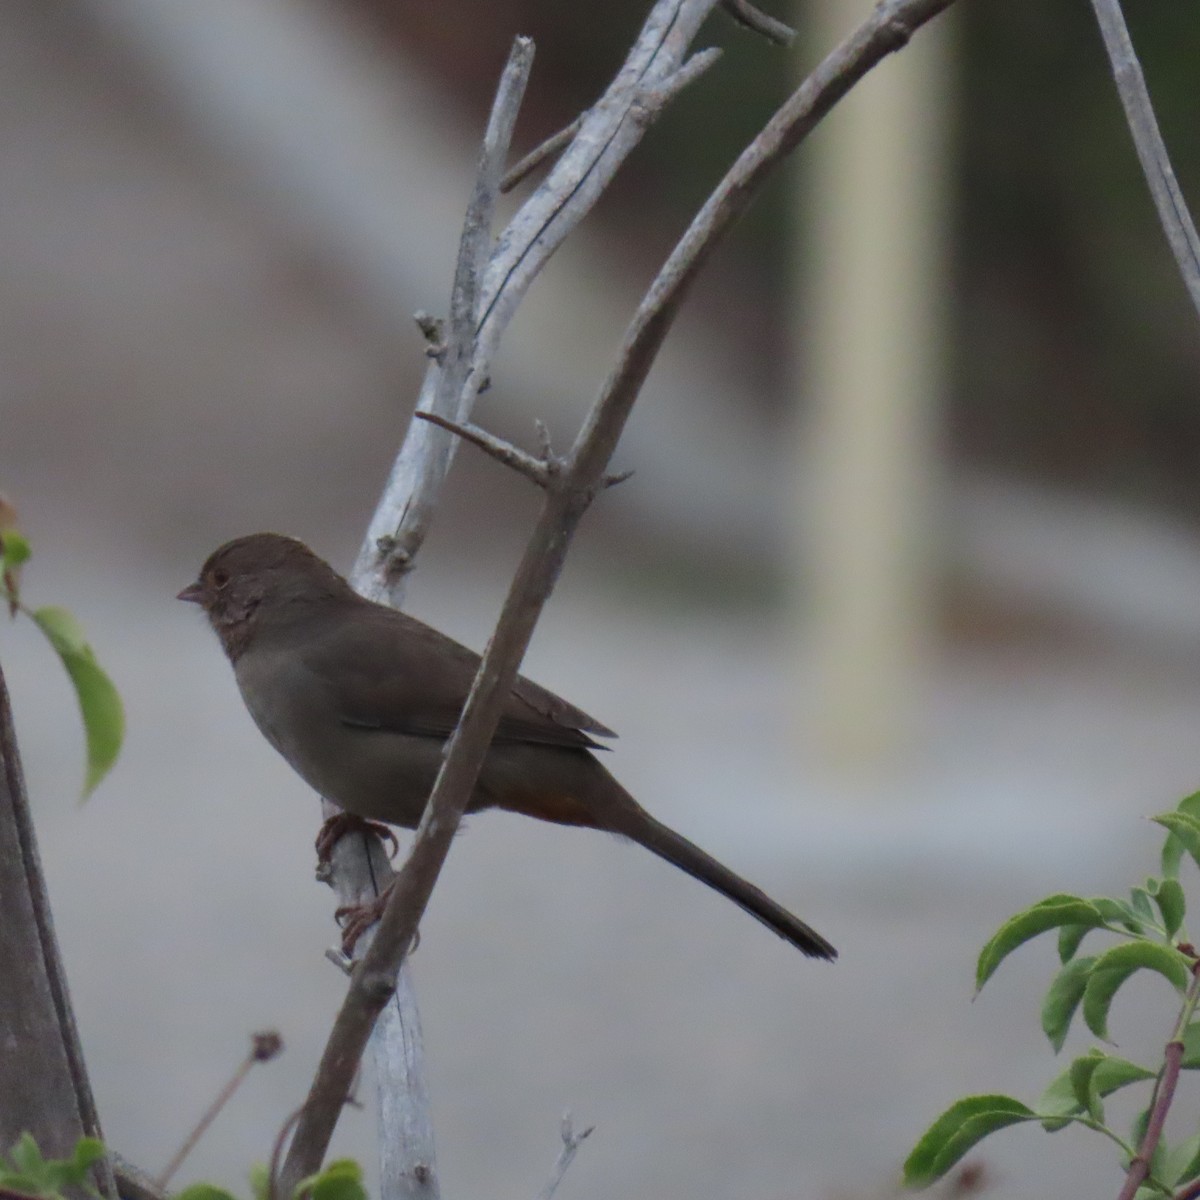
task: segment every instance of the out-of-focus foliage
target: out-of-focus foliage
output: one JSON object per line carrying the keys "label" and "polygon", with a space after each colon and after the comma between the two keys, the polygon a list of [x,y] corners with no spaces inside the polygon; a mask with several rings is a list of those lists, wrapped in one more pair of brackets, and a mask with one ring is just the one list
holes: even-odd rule
{"label": "out-of-focus foliage", "polygon": [[[1198,504],[1190,477],[1200,444],[1200,413],[1194,401],[1200,361],[1200,329],[1172,262],[1134,153],[1089,5],[1038,0],[968,3],[959,10],[962,38],[958,281],[953,299],[958,349],[954,410],[959,449],[973,458],[1112,493],[1192,509]],[[1195,208],[1200,201],[1200,145],[1193,134],[1200,116],[1200,7],[1127,0],[1125,11],[1180,183]]]}

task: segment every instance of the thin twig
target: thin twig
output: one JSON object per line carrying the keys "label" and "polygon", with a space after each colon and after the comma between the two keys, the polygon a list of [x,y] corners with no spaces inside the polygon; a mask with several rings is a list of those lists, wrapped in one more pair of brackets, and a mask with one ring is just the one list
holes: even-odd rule
{"label": "thin twig", "polygon": [[1092,5],[1105,45],[1113,75],[1139,159],[1173,255],[1194,307],[1200,315],[1200,241],[1172,167],[1156,120],[1140,63],[1133,48],[1118,0],[1092,0]]}
{"label": "thin twig", "polygon": [[[468,417],[461,401],[475,363],[476,334],[486,298],[481,287],[492,244],[491,228],[501,175],[532,64],[534,47],[530,38],[516,38],[501,77],[483,141],[473,192],[465,217],[452,287],[449,322],[422,386],[416,410],[433,412],[450,420]],[[399,586],[424,538],[457,440],[426,424],[412,423],[351,575],[356,587],[371,599],[399,601]],[[476,391],[483,380],[476,374]],[[405,514],[398,526],[397,512]]]}
{"label": "thin twig", "polygon": [[1192,964],[1192,979],[1170,1040],[1164,1050],[1164,1062],[1155,1086],[1145,1133],[1135,1155],[1130,1162],[1118,1200],[1131,1200],[1149,1176],[1152,1159],[1161,1137],[1177,1085],[1185,1049],[1183,1038],[1200,1002],[1200,961]]}
{"label": "thin twig", "polygon": [[621,472],[604,475],[601,480],[601,487],[605,489],[616,486],[626,481],[634,476],[635,472],[632,468]]}
{"label": "thin twig", "polygon": [[562,1147],[547,1182],[539,1193],[536,1200],[551,1200],[577,1153],[580,1145],[595,1129],[591,1125],[577,1134],[573,1130],[572,1116],[568,1113],[563,1116],[560,1128]]}
{"label": "thin twig", "polygon": [[224,1086],[155,1181],[156,1188],[165,1192],[171,1179],[256,1064],[268,1062],[282,1050],[282,1039],[273,1030],[254,1034],[250,1051]]}
{"label": "thin twig", "polygon": [[549,137],[532,151],[526,155],[505,174],[500,183],[500,193],[506,194],[515,188],[547,159],[553,156],[569,144],[578,132],[584,118],[580,115],[565,127]]}
{"label": "thin twig", "polygon": [[652,122],[674,98],[720,59],[722,52],[718,47],[709,47],[693,55],[671,75],[652,87],[648,87],[639,93],[635,110],[638,119],[646,124]]}
{"label": "thin twig", "polygon": [[775,43],[785,46],[790,45],[795,36],[795,31],[785,23],[761,11],[746,0],[722,0],[722,7],[734,21],[760,34]]}
{"label": "thin twig", "polygon": [[451,421],[436,414],[416,412],[414,416],[448,430],[479,448],[491,457],[521,474],[543,489],[551,486],[555,473],[550,464],[531,455],[505,440],[472,423],[460,423]]}
{"label": "thin twig", "polygon": [[300,1118],[302,1109],[298,1108],[289,1115],[276,1135],[268,1168],[266,1200],[277,1200],[279,1172],[283,1154],[283,1149],[291,1132]]}
{"label": "thin twig", "polygon": [[[638,102],[643,120],[651,119],[659,114],[667,102],[697,78],[720,57],[721,51],[714,47],[697,53],[687,63],[661,84],[648,89],[639,95]],[[548,138],[523,158],[505,174],[500,185],[501,194],[512,190],[548,159],[568,145],[580,130],[585,113]],[[745,0],[725,0],[730,6],[743,4]],[[790,38],[792,32],[780,24]],[[772,20],[758,13],[766,21]]]}
{"label": "thin twig", "polygon": [[621,357],[593,406],[564,467],[562,486],[545,492],[542,511],[513,580],[500,617],[455,730],[448,741],[441,766],[406,862],[398,874],[374,939],[359,962],[329,1038],[283,1172],[285,1187],[313,1171],[322,1159],[363,1046],[409,948],[476,781],[535,624],[561,570],[569,543],[600,481],[638,391],[674,317],[687,284],[768,174],[870,67],[907,42],[913,31],[949,6],[952,0],[883,0],[863,25],[824,60],[773,118],[729,172],[667,262],[627,332]]}

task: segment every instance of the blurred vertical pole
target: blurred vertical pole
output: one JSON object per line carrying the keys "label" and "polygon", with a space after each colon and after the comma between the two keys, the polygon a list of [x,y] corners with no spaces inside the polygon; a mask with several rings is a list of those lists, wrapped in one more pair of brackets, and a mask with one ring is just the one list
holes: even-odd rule
{"label": "blurred vertical pole", "polygon": [[[939,470],[937,421],[942,390],[943,302],[947,287],[947,161],[951,66],[949,30],[944,16],[883,63],[842,101],[810,142],[803,164],[802,233],[796,264],[798,383],[806,414],[794,448],[801,596],[805,659],[817,667],[816,711],[806,724],[816,732],[818,752],[833,766],[884,764],[910,747],[922,706],[925,662],[932,635],[931,537]],[[869,11],[869,0],[815,0],[804,8],[801,44],[823,55]]]}
{"label": "blurred vertical pole", "polygon": [[[46,1158],[71,1158],[79,1138],[102,1136],[71,1005],[65,972],[59,951],[35,837],[6,684],[0,670],[0,1154],[6,1154],[22,1134],[32,1134]],[[92,1170],[101,1194],[115,1200],[117,1191],[109,1162],[103,1158]],[[20,1190],[3,1189],[4,1196],[20,1196]]]}

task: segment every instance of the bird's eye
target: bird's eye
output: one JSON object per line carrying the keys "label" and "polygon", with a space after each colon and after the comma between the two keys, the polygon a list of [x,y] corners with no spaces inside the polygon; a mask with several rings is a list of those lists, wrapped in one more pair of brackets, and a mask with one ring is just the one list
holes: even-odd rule
{"label": "bird's eye", "polygon": [[218,588],[223,588],[229,581],[229,573],[223,569],[218,568],[212,572],[211,577],[212,583]]}

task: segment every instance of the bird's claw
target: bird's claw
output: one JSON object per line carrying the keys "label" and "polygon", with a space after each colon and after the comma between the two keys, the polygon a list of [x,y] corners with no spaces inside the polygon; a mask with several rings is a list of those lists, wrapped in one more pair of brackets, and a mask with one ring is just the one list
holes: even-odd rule
{"label": "bird's claw", "polygon": [[320,828],[315,843],[319,865],[328,863],[331,859],[334,847],[344,835],[354,832],[370,833],[378,837],[381,841],[390,844],[389,858],[393,858],[400,848],[395,834],[387,825],[365,819],[344,811],[340,811],[326,820]]}
{"label": "bird's claw", "polygon": [[[369,928],[373,926],[381,917],[386,906],[391,889],[391,884],[383,892],[372,900],[364,903],[342,906],[335,910],[335,918],[342,927],[342,950],[346,957],[352,959],[357,942]],[[413,953],[418,948],[420,941],[419,929],[415,934],[408,953]]]}

